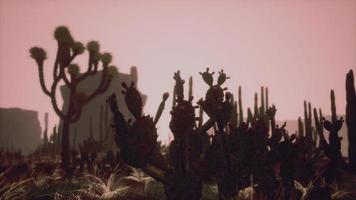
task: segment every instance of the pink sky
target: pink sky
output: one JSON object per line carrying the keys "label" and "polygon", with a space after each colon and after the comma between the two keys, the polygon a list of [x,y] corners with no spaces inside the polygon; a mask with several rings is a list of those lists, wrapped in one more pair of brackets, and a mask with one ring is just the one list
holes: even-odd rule
{"label": "pink sky", "polygon": [[[50,126],[54,125],[57,121],[49,100],[41,91],[35,63],[29,56],[28,49],[35,45],[43,46],[48,52],[47,68],[48,86],[50,82],[50,75],[56,48],[56,44],[52,36],[54,28],[59,25],[65,25],[69,27],[74,38],[85,43],[92,39],[100,41],[103,50],[112,52],[114,57],[113,62],[121,72],[128,73],[131,65],[137,65],[139,76],[138,88],[149,97],[144,111],[149,114],[154,114],[161,99],[161,94],[166,91],[171,92],[173,87],[172,73],[179,69],[186,81],[191,74],[194,79],[194,97],[202,97],[207,87],[197,73],[208,67],[216,71],[223,68],[231,78],[227,82],[230,91],[237,93],[237,85],[242,85],[244,107],[252,106],[254,92],[259,90],[261,85],[268,86],[270,90],[270,102],[276,104],[278,110],[277,115],[279,120],[294,119],[303,115],[303,100],[307,99],[314,105],[322,108],[325,114],[330,112],[329,89],[335,89],[338,113],[344,113],[345,105],[345,92],[344,85],[346,72],[356,66],[356,1],[349,0],[333,1],[305,1],[301,0],[291,1],[207,1],[98,1],[20,1],[0,0],[0,107],[18,107],[39,111],[42,124],[44,112],[50,112]],[[169,110],[166,109],[158,125],[161,138],[165,139],[168,132]],[[77,62],[85,64],[86,57]]]}

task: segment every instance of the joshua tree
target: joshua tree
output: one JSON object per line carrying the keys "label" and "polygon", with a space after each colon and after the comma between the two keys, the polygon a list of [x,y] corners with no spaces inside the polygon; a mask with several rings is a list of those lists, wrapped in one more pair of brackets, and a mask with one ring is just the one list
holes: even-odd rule
{"label": "joshua tree", "polygon": [[[76,64],[72,64],[72,62],[76,57],[84,52],[85,48],[81,42],[75,42],[67,27],[63,26],[58,26],[54,32],[54,36],[57,41],[58,46],[53,69],[53,81],[49,90],[45,84],[44,71],[44,61],[47,57],[45,50],[39,47],[34,47],[30,49],[31,57],[36,61],[38,68],[40,85],[43,91],[50,99],[54,110],[63,122],[61,138],[62,137],[61,147],[62,159],[62,166],[67,170],[69,166],[69,158],[70,154],[69,147],[69,127],[71,123],[75,122],[80,118],[83,107],[96,97],[106,91],[113,77],[117,73],[117,69],[113,66],[108,66],[112,58],[109,53],[99,54],[99,43],[93,40],[87,44],[87,49],[89,52],[89,60],[87,69],[84,73],[80,73],[80,67]],[[102,61],[102,71],[100,83],[96,89],[90,94],[85,94],[79,91],[77,87],[82,81],[89,77],[98,73],[99,61]],[[68,100],[69,104],[67,109],[61,110],[57,103],[56,90],[60,81],[63,81],[69,90],[69,95]]]}

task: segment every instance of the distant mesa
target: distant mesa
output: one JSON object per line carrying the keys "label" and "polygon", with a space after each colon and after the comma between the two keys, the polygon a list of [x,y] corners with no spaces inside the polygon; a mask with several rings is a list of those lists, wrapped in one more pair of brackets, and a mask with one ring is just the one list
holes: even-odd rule
{"label": "distant mesa", "polygon": [[[117,94],[118,100],[118,105],[120,109],[126,118],[126,119],[133,118],[132,114],[128,110],[125,101],[124,97],[121,92],[124,88],[120,85],[123,81],[129,84],[133,81],[136,87],[137,87],[138,76],[137,73],[137,68],[133,66],[130,71],[130,74],[120,73],[119,71],[118,76],[114,77],[107,91],[100,95],[95,98],[84,107],[80,119],[76,122],[71,124],[70,129],[70,143],[72,143],[75,132],[76,134],[76,145],[81,143],[92,135],[97,142],[100,138],[100,134],[102,134],[103,139],[113,139],[111,130],[107,133],[108,124],[103,124],[101,130],[100,125],[101,121],[105,121],[105,115],[108,115],[108,122],[110,127],[111,123],[111,113],[109,109],[105,114],[106,98],[113,93]],[[79,84],[77,88],[81,92],[85,94],[90,94],[99,84],[101,76],[102,71],[98,71],[98,73],[94,75],[90,76]],[[65,86],[61,86],[61,93],[63,100],[63,109],[65,114],[68,106],[68,101],[69,89]],[[141,94],[142,96],[143,103],[145,103],[147,96]],[[62,121],[60,122],[59,132],[61,132]],[[100,116],[101,110],[103,108],[103,117]],[[89,125],[91,120],[93,125]],[[114,145],[114,141],[112,141],[112,145]],[[69,144],[72,146],[74,144]],[[92,117],[92,120],[89,118]]]}
{"label": "distant mesa", "polygon": [[37,111],[27,110],[22,109],[18,108],[0,108],[0,149],[4,150],[13,151],[22,150],[22,153],[27,154],[32,152],[41,142],[41,129]]}

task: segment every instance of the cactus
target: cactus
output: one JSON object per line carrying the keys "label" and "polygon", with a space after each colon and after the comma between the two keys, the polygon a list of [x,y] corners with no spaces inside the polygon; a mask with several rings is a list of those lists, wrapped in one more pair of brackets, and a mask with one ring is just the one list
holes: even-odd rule
{"label": "cactus", "polygon": [[304,102],[304,117],[305,137],[307,142],[311,145],[313,140],[312,137],[313,133],[312,132],[312,127],[311,110],[311,104],[305,101]]}
{"label": "cactus", "polygon": [[247,111],[247,123],[251,125],[253,123],[254,119],[252,112],[250,108],[248,108]]}
{"label": "cactus", "polygon": [[267,115],[269,120],[270,120],[271,123],[272,137],[273,135],[277,129],[277,127],[275,118],[276,110],[277,112],[275,105],[272,104],[272,106],[268,108],[267,112],[266,110],[266,115]]}
{"label": "cactus", "polygon": [[341,148],[341,143],[342,137],[339,136],[338,133],[342,126],[343,122],[343,118],[337,119],[336,109],[335,102],[335,98],[333,90],[331,90],[330,95],[331,105],[332,119],[333,120],[329,121],[324,118],[322,120],[323,127],[329,132],[329,144],[325,143],[327,142],[321,142],[322,148],[327,157],[331,160],[330,169],[329,169],[327,174],[326,175],[326,182],[329,183],[333,182],[336,179],[340,176],[339,169],[343,168],[345,169],[346,164],[343,158],[342,159]]}
{"label": "cactus", "polygon": [[59,151],[58,146],[59,146],[58,135],[56,125],[53,127],[52,136],[51,134],[52,139],[51,139],[53,144],[52,151],[52,157],[56,155],[56,153],[57,155]]}
{"label": "cactus", "polygon": [[265,113],[265,97],[264,92],[264,88],[262,85],[261,90],[261,101],[260,112],[260,116],[263,117],[264,117]]}
{"label": "cactus", "polygon": [[267,87],[266,86],[265,91],[266,101],[265,99],[266,104],[265,108],[268,109],[269,107],[269,92]]}
{"label": "cactus", "polygon": [[241,86],[239,86],[238,89],[238,105],[239,109],[238,114],[239,112],[239,117],[238,122],[239,120],[239,126],[241,126],[243,122],[244,119],[242,118],[244,117],[243,114],[242,99],[241,95],[242,91],[241,90]]}
{"label": "cactus", "polygon": [[258,101],[258,95],[259,94],[255,93],[254,98],[254,113],[253,118],[255,122],[259,117]]}
{"label": "cactus", "polygon": [[337,120],[337,115],[336,111],[335,98],[334,90],[331,90],[330,94],[331,104],[331,121],[334,122]]}
{"label": "cactus", "polygon": [[[31,48],[30,51],[31,56],[36,62],[38,68],[40,85],[42,90],[51,100],[54,110],[63,123],[61,129],[61,140],[62,166],[66,171],[69,170],[70,160],[69,132],[70,124],[77,121],[81,117],[82,108],[97,96],[107,90],[114,76],[114,73],[108,73],[108,65],[111,61],[111,55],[107,53],[100,55],[99,50],[99,44],[93,40],[87,44],[87,49],[89,52],[89,61],[87,70],[80,75],[78,66],[71,63],[77,56],[83,53],[85,47],[79,42],[75,42],[67,27],[63,26],[58,26],[54,32],[54,36],[57,41],[57,53],[55,59],[53,71],[53,81],[50,89],[47,88],[44,80],[44,62],[47,57],[45,52],[42,48],[36,47]],[[78,84],[88,77],[97,73],[98,64],[101,59],[103,68],[100,82],[98,86],[91,94],[87,95],[79,92],[77,89]],[[70,102],[66,111],[62,110],[58,107],[56,96],[56,90],[60,81],[63,81],[69,90],[69,100],[66,102]],[[70,78],[67,77],[66,70],[70,73]]]}
{"label": "cactus", "polygon": [[233,103],[232,107],[233,105],[233,108],[230,121],[229,124],[232,129],[237,127],[238,123],[238,117],[237,108],[238,110],[237,106],[237,102],[236,101],[231,103]]}
{"label": "cactus", "polygon": [[191,75],[189,79],[189,83],[188,98],[189,98],[193,96],[193,79]]}
{"label": "cactus", "polygon": [[48,152],[48,141],[49,143],[48,138],[48,114],[46,111],[45,116],[45,120],[44,118],[45,123],[45,127],[43,135],[43,148],[46,153]]}
{"label": "cactus", "polygon": [[351,70],[347,73],[346,80],[346,98],[347,102],[346,107],[346,121],[348,133],[348,140],[349,144],[348,148],[349,162],[351,167],[356,171],[356,95],[354,83],[354,78],[353,71]]}
{"label": "cactus", "polygon": [[159,106],[159,109],[158,109],[154,119],[154,122],[156,125],[159,120],[162,114],[165,107],[165,103],[169,96],[169,93],[164,93],[162,99],[162,100]]}
{"label": "cactus", "polygon": [[172,107],[175,107],[176,105],[176,92],[175,87],[174,85],[173,92],[172,103]]}
{"label": "cactus", "polygon": [[304,137],[304,128],[303,123],[301,117],[298,117],[298,136],[300,139]]}
{"label": "cactus", "polygon": [[[318,117],[318,112],[316,108],[313,109],[314,116],[315,130],[320,139],[320,144],[323,143],[325,143],[324,132],[323,133],[322,117],[320,113]],[[319,110],[321,114],[321,109],[319,109]]]}
{"label": "cactus", "polygon": [[202,106],[199,106],[199,116],[198,127],[201,128],[203,124],[203,111]]}

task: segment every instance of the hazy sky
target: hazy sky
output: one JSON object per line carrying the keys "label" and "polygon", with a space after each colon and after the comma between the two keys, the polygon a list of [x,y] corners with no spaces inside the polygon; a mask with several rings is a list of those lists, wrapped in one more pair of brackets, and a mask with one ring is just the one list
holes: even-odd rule
{"label": "hazy sky", "polygon": [[[144,111],[149,114],[155,114],[163,92],[171,92],[173,87],[173,72],[179,69],[186,80],[192,75],[194,79],[194,95],[196,99],[202,97],[207,88],[198,73],[208,67],[216,71],[223,68],[231,78],[226,83],[230,91],[236,93],[238,84],[243,86],[243,101],[245,108],[252,105],[254,92],[259,90],[261,85],[268,86],[270,90],[270,102],[276,104],[278,110],[277,114],[278,120],[295,119],[303,114],[303,100],[307,99],[314,105],[322,108],[325,114],[330,112],[329,89],[335,89],[338,113],[344,113],[345,105],[345,92],[344,85],[346,72],[351,68],[356,69],[356,0],[324,1],[311,0],[279,1],[266,0],[244,1],[116,1],[101,0],[79,1],[30,1],[0,0],[0,107],[18,107],[39,111],[42,124],[44,112],[50,112],[50,126],[57,122],[57,118],[52,109],[49,99],[41,92],[36,64],[29,56],[28,49],[36,44],[46,49],[49,58],[46,62],[47,86],[51,82],[50,75],[57,44],[53,38],[53,31],[57,25],[65,25],[69,27],[74,38],[85,43],[93,39],[99,41],[103,50],[113,52],[113,62],[121,72],[128,73],[131,65],[137,66],[139,75],[138,88],[149,97]],[[168,131],[169,109],[166,109],[158,126],[162,138],[166,138]],[[78,62],[84,65],[87,58],[85,54]],[[172,104],[169,98],[167,108]]]}

